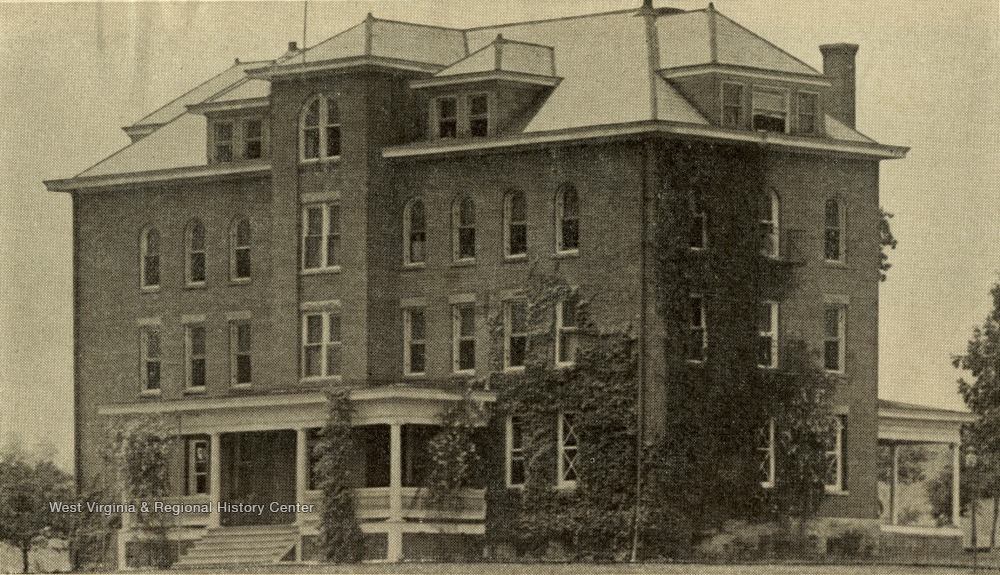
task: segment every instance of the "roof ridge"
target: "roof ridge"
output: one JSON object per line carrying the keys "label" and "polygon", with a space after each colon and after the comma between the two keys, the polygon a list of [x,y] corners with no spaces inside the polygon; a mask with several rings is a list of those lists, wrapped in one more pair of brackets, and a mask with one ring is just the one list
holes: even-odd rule
{"label": "roof ridge", "polygon": [[414,22],[392,19],[380,18],[376,16],[372,16],[372,19],[377,22],[383,22],[399,24],[444,30],[460,33],[464,32],[465,30],[461,28],[456,28],[438,25]]}
{"label": "roof ridge", "polygon": [[512,22],[466,28],[465,31],[477,31],[495,28],[505,28],[523,25],[527,25],[582,18],[606,16],[616,14],[635,13],[637,9],[629,8],[603,12],[576,15],[516,22]]}
{"label": "roof ridge", "polygon": [[[304,57],[311,51],[357,28],[366,24],[367,20],[362,20],[362,21],[329,37],[322,41],[309,47],[305,47],[297,54],[292,58],[299,57]],[[281,62],[276,62],[276,64],[284,64],[291,61],[292,57]]]}
{"label": "roof ridge", "polygon": [[[129,125],[129,127],[144,125],[143,121],[178,101],[232,69],[245,64],[250,64],[257,63],[257,61],[251,62],[243,62],[235,61],[232,65],[218,73],[203,81],[147,114],[135,122]],[[158,123],[163,125],[170,122]],[[268,60],[263,60],[260,62],[265,62]]]}
{"label": "roof ridge", "polygon": [[764,42],[770,46],[811,70],[818,75],[824,75],[818,70],[817,70],[810,65],[759,34],[749,29],[730,18],[715,8],[714,13],[719,17],[723,18],[734,25]]}

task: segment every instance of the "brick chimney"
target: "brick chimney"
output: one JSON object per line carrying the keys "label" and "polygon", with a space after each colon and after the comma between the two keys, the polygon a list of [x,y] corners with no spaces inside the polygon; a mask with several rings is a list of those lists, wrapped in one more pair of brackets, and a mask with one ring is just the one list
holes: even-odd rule
{"label": "brick chimney", "polygon": [[851,128],[855,128],[855,96],[856,82],[855,59],[859,48],[858,44],[838,43],[818,46],[824,58],[823,71],[833,84],[825,106],[827,112],[833,117]]}

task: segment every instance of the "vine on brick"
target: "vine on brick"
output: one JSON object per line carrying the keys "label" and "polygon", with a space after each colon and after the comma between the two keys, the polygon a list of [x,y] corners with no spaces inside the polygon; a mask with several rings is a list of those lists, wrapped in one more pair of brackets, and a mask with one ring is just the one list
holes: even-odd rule
{"label": "vine on brick", "polygon": [[441,511],[448,510],[460,511],[463,506],[462,491],[476,484],[481,456],[476,447],[475,438],[475,429],[483,425],[487,416],[484,406],[475,402],[467,390],[462,400],[444,411],[440,430],[428,441],[428,452],[430,459],[427,477],[425,501],[431,509]]}
{"label": "vine on brick", "polygon": [[320,534],[319,544],[325,560],[335,563],[355,563],[361,561],[364,551],[364,540],[357,517],[351,471],[358,454],[351,423],[353,411],[347,390],[328,391],[329,415],[314,449],[318,459],[316,471],[320,488],[322,492]]}

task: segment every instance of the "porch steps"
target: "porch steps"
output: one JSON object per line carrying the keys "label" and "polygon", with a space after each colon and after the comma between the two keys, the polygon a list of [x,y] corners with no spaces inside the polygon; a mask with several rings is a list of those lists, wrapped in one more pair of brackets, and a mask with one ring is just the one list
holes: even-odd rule
{"label": "porch steps", "polygon": [[260,526],[222,527],[209,529],[204,537],[199,540],[172,566],[176,569],[244,564],[242,565],[276,563],[291,553],[300,541],[297,525],[267,525]]}

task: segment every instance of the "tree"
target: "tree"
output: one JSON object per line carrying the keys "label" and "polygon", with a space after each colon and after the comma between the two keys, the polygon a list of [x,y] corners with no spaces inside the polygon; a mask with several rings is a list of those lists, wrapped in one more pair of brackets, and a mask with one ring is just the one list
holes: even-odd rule
{"label": "tree", "polygon": [[72,494],[71,476],[59,469],[50,459],[30,460],[20,453],[8,453],[0,458],[0,540],[8,542],[21,550],[24,572],[29,570],[29,554],[35,542],[60,530],[64,518],[50,507],[50,502],[69,502]]}
{"label": "tree", "polygon": [[974,329],[965,354],[953,356],[953,366],[971,373],[971,381],[961,377],[958,382],[959,391],[970,410],[979,416],[979,420],[966,427],[965,442],[976,449],[979,459],[980,479],[978,483],[979,493],[994,500],[993,527],[991,537],[991,547],[995,546],[997,525],[1000,518],[1000,283],[995,283],[990,291],[993,302],[993,308],[982,324]]}
{"label": "tree", "polygon": [[879,209],[880,217],[879,229],[881,250],[880,271],[880,281],[885,281],[887,278],[887,271],[891,268],[885,248],[895,249],[897,245],[897,240],[892,233],[889,221],[895,215],[880,207]]}
{"label": "tree", "polygon": [[[925,477],[925,466],[929,456],[925,447],[917,445],[901,445],[897,447],[898,467],[898,479],[904,486],[924,481]],[[892,464],[890,447],[886,445],[879,445],[879,480],[887,484],[892,481],[891,474]]]}

